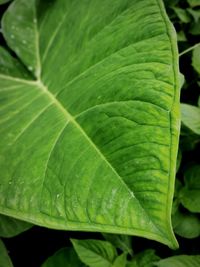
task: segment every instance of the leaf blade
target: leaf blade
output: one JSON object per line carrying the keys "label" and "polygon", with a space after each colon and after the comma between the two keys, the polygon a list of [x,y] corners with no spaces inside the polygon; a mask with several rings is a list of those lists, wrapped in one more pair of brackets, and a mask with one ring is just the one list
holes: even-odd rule
{"label": "leaf blade", "polygon": [[[20,109],[25,92],[27,88],[34,99],[29,105],[27,115],[19,111],[22,120],[14,132],[17,143],[11,150],[10,146],[4,155],[11,153],[14,159],[19,150],[21,156],[10,164],[17,169],[14,180],[18,183],[25,182],[21,193],[17,192],[11,197],[15,187],[7,185],[12,174],[5,171],[7,175],[5,179],[4,189],[9,187],[8,205],[2,204],[2,212],[25,218],[31,221],[37,216],[34,222],[53,227],[72,229],[85,229],[137,234],[154,238],[172,246],[176,245],[172,231],[170,220],[171,207],[163,208],[168,203],[172,202],[175,161],[177,151],[178,121],[178,89],[174,97],[174,85],[178,87],[177,53],[176,47],[172,37],[174,33],[159,2],[152,6],[151,2],[146,8],[146,0],[135,3],[120,1],[111,9],[106,8],[108,1],[103,2],[102,7],[113,12],[110,20],[110,13],[106,13],[105,21],[97,21],[95,25],[98,29],[96,35],[94,29],[89,29],[91,39],[88,43],[88,35],[77,38],[77,25],[82,20],[83,31],[91,24],[93,13],[99,1],[87,2],[91,5],[82,4],[80,11],[82,15],[77,17],[77,13],[68,14],[65,1],[54,3],[58,9],[53,6],[48,6],[48,14],[38,19],[41,40],[40,57],[42,56],[42,81],[25,81],[2,76],[2,86],[21,86],[15,109]],[[76,41],[73,47],[68,43],[72,56],[81,54],[80,58],[67,68],[69,62],[68,55],[60,55],[56,57],[56,50],[52,51],[54,42],[68,27],[69,16],[74,16],[76,33],[70,32],[72,41]],[[139,22],[145,29],[142,34],[130,35],[138,26],[138,18],[144,17],[145,13],[147,20]],[[130,80],[123,80],[125,91],[121,90],[122,83],[116,77],[124,78],[127,74],[139,91],[130,90]],[[115,139],[114,144],[116,151],[112,151],[110,146],[106,153],[104,141],[111,142],[110,136]],[[36,188],[30,208],[27,200],[32,191],[27,191],[27,186]],[[133,147],[138,158],[133,159],[133,170],[125,162],[132,160],[133,151]],[[149,208],[149,203],[156,199],[155,194],[159,196],[156,204],[157,210]],[[57,25],[53,30],[46,28],[55,17]],[[124,146],[124,162],[119,164],[120,152]],[[53,73],[52,68],[58,69],[58,64],[64,71]],[[43,129],[40,138],[37,133],[38,124]],[[43,151],[35,151],[33,147],[43,145]],[[28,166],[21,162],[21,158],[29,158]],[[166,181],[155,188],[155,180]],[[88,7],[89,20],[85,19],[84,12]],[[132,30],[121,33],[121,26]],[[115,45],[109,41],[114,34],[116,41]],[[130,216],[132,210],[137,211],[137,216]],[[152,155],[147,154],[146,147],[147,143]],[[144,94],[151,84],[151,93]],[[82,88],[87,88],[87,93],[81,94]],[[127,137],[121,133],[125,126]],[[58,44],[62,47],[66,42],[62,40]],[[55,165],[56,157],[62,164]],[[158,47],[157,52],[153,49],[155,42]],[[126,168],[130,170],[131,180],[128,176]],[[137,50],[141,52],[142,57],[137,57]],[[166,96],[161,96],[161,86]],[[144,177],[154,177],[146,182]],[[138,136],[134,143],[130,141],[137,135]],[[49,144],[43,143],[50,136]],[[102,90],[106,93],[102,96],[98,95]],[[138,134],[141,127],[144,136]],[[116,138],[120,131],[120,143]],[[8,163],[3,161],[4,171]],[[143,176],[143,185],[138,183]],[[38,166],[37,169],[30,170],[32,166]],[[18,6],[25,0],[18,0]],[[114,83],[117,91],[113,89],[112,83]],[[22,212],[17,211],[19,204]],[[63,15],[60,21],[59,11]],[[146,169],[139,169],[144,164]],[[100,134],[95,135],[97,128]],[[102,40],[100,48],[97,44]],[[143,73],[147,79],[143,81]],[[174,69],[170,68],[173,61]],[[33,111],[36,104],[37,112]],[[111,31],[115,26],[117,31]],[[106,127],[111,123],[112,128]],[[159,61],[155,60],[159,54]],[[78,189],[74,195],[74,188]],[[31,158],[29,154],[34,151]],[[145,192],[140,191],[145,187]],[[93,192],[98,192],[97,197]],[[96,179],[98,184],[93,183]],[[82,185],[86,192],[81,189]],[[111,89],[106,91],[106,87]]]}

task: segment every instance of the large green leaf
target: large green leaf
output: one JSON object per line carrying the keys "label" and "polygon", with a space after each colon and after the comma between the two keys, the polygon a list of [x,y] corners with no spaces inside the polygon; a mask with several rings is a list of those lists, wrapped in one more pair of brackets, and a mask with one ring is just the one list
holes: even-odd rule
{"label": "large green leaf", "polygon": [[166,15],[161,1],[153,0],[89,0],[81,1],[77,0],[39,1],[15,0],[5,13],[2,24],[3,34],[8,45],[20,60],[15,60],[4,49],[0,51],[4,58],[1,62],[0,87],[1,115],[0,152],[1,176],[0,199],[0,212],[4,214],[52,228],[63,229],[96,231],[137,235],[157,240],[173,247],[177,246],[171,227],[171,214],[179,130],[179,89],[178,58],[175,33]]}
{"label": "large green leaf", "polygon": [[157,263],[156,264],[157,267],[190,267],[199,267],[200,265],[200,256],[193,256],[181,255],[179,256],[175,256],[161,260]]}
{"label": "large green leaf", "polygon": [[0,238],[0,267],[13,267],[13,265],[9,257],[6,249],[2,241],[1,240]]}

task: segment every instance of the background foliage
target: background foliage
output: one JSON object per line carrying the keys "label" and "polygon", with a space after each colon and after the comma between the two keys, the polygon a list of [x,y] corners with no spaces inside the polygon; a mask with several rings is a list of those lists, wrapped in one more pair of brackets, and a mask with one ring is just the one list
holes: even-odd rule
{"label": "background foliage", "polygon": [[[177,31],[180,56],[180,70],[184,77],[182,76],[183,85],[181,93],[182,128],[181,129],[180,146],[178,158],[177,175],[172,218],[174,230],[176,234],[180,247],[177,251],[172,251],[165,246],[153,241],[147,240],[142,238],[95,233],[71,232],[67,232],[50,230],[35,226],[29,230],[13,238],[3,238],[3,241],[8,251],[14,266],[41,266],[45,267],[58,266],[76,266],[107,267],[107,266],[120,267],[126,266],[131,267],[146,267],[157,266],[161,267],[170,266],[200,266],[200,257],[195,255],[200,255],[200,218],[199,214],[200,210],[200,45],[197,44],[200,42],[200,0],[165,0],[167,11]],[[1,244],[3,256],[0,255],[4,262],[0,260],[0,267],[11,266],[10,262],[6,255],[5,249],[2,242]],[[1,8],[2,13],[8,4],[4,4]],[[7,259],[9,265],[4,265]],[[0,43],[4,44],[2,38]],[[93,241],[86,241],[89,239],[93,239]],[[73,244],[75,250],[71,249]],[[179,256],[184,254],[188,256]]]}

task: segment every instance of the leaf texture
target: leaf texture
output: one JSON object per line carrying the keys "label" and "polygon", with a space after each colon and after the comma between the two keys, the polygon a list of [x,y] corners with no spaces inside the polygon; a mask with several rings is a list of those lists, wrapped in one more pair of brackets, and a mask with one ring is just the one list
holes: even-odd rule
{"label": "leaf texture", "polygon": [[18,61],[2,48],[0,51],[5,60],[1,62],[0,87],[1,115],[0,162],[1,166],[0,209],[1,213],[51,228],[108,232],[142,236],[162,242],[172,247],[177,246],[171,227],[171,214],[179,130],[179,91],[178,56],[174,31],[166,15],[161,1],[153,0],[112,0],[85,0],[35,1],[15,0],[8,9],[2,20],[3,34],[9,46],[18,57]]}

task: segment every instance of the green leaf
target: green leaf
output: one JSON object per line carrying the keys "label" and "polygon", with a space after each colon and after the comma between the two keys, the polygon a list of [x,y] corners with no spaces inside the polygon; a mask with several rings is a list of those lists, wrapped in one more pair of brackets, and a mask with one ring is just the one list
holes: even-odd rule
{"label": "green leaf", "polygon": [[187,40],[187,38],[184,31],[179,31],[178,33],[177,31],[177,36],[178,42],[186,42]]}
{"label": "green leaf", "polygon": [[200,222],[199,218],[195,215],[191,214],[184,214],[179,211],[178,210],[172,218],[173,224],[173,225],[175,233],[182,237],[190,239],[198,237],[200,234]]}
{"label": "green leaf", "polygon": [[102,234],[105,239],[111,243],[117,248],[124,252],[126,252],[130,254],[131,255],[133,255],[132,246],[132,241],[131,237],[127,235],[123,235],[109,234],[104,233]]}
{"label": "green leaf", "polygon": [[156,264],[157,267],[190,267],[199,267],[200,263],[200,256],[193,256],[182,255],[178,256],[175,256],[171,257],[161,260],[157,263]]}
{"label": "green leaf", "polygon": [[[21,67],[20,72],[15,68],[11,55],[5,54],[11,65],[6,75],[2,70],[0,76],[1,125],[0,142],[0,168],[2,174],[0,192],[0,213],[51,228],[73,230],[96,231],[142,236],[162,242],[172,247],[177,246],[171,227],[171,215],[179,131],[179,78],[177,45],[175,32],[167,17],[161,1],[149,0],[101,0],[93,0],[81,1],[77,0],[39,1],[16,0],[10,6],[4,15],[2,23],[3,34],[10,48],[24,65],[26,70]],[[1,61],[2,68],[8,63]]]}
{"label": "green leaf", "polygon": [[106,241],[96,240],[79,240],[71,239],[71,241],[73,245],[75,250],[82,262],[89,266],[90,267],[111,267],[117,254],[116,250],[112,244]]}
{"label": "green leaf", "polygon": [[185,171],[184,176],[184,180],[185,184],[188,189],[200,189],[200,183],[199,179],[200,173],[200,165],[196,165],[198,164],[194,165],[193,165]]}
{"label": "green leaf", "polygon": [[15,236],[31,228],[32,226],[32,224],[15,219],[10,217],[6,216],[0,214],[0,237],[6,237],[6,238]]}
{"label": "green leaf", "polygon": [[198,107],[187,104],[181,104],[181,105],[182,123],[192,131],[197,134],[200,134],[200,108]]}
{"label": "green leaf", "polygon": [[84,267],[85,265],[80,261],[73,248],[62,248],[44,262],[41,267]]}
{"label": "green leaf", "polygon": [[13,265],[7,253],[7,251],[2,241],[1,240],[0,238],[0,267],[13,267]]}
{"label": "green leaf", "polygon": [[188,8],[187,11],[190,15],[191,14],[193,18],[196,23],[199,21],[200,17],[200,10],[194,10],[190,8]]}
{"label": "green leaf", "polygon": [[136,255],[132,261],[128,265],[128,267],[153,267],[155,266],[155,262],[159,260],[160,258],[156,255],[154,250],[152,249],[147,249],[149,250],[144,250],[144,251]]}
{"label": "green leaf", "polygon": [[187,170],[184,176],[185,186],[186,187],[183,187],[179,193],[179,198],[183,206],[192,212],[200,212],[200,178],[199,180],[200,174],[200,165],[194,165]]}
{"label": "green leaf", "polygon": [[194,22],[193,25],[192,23],[189,31],[190,34],[195,35],[195,36],[200,34],[200,20],[198,22]]}
{"label": "green leaf", "polygon": [[195,7],[200,6],[200,0],[187,0],[187,1],[191,7]]}
{"label": "green leaf", "polygon": [[192,64],[195,70],[200,74],[200,43],[199,46],[198,46],[193,50],[192,59]]}
{"label": "green leaf", "polygon": [[173,7],[173,9],[176,14],[181,21],[181,22],[185,23],[189,23],[191,20],[190,16],[189,15],[186,10],[176,7]]}
{"label": "green leaf", "polygon": [[122,254],[115,259],[113,263],[112,267],[126,267],[127,259],[127,253],[124,253]]}
{"label": "green leaf", "polygon": [[188,188],[183,188],[180,192],[180,197],[179,195],[182,205],[190,211],[193,212],[200,212],[200,189],[198,190],[199,189],[191,190],[186,189]]}
{"label": "green leaf", "polygon": [[183,74],[181,73],[179,73],[180,84],[180,88],[182,88],[185,82],[185,78]]}

